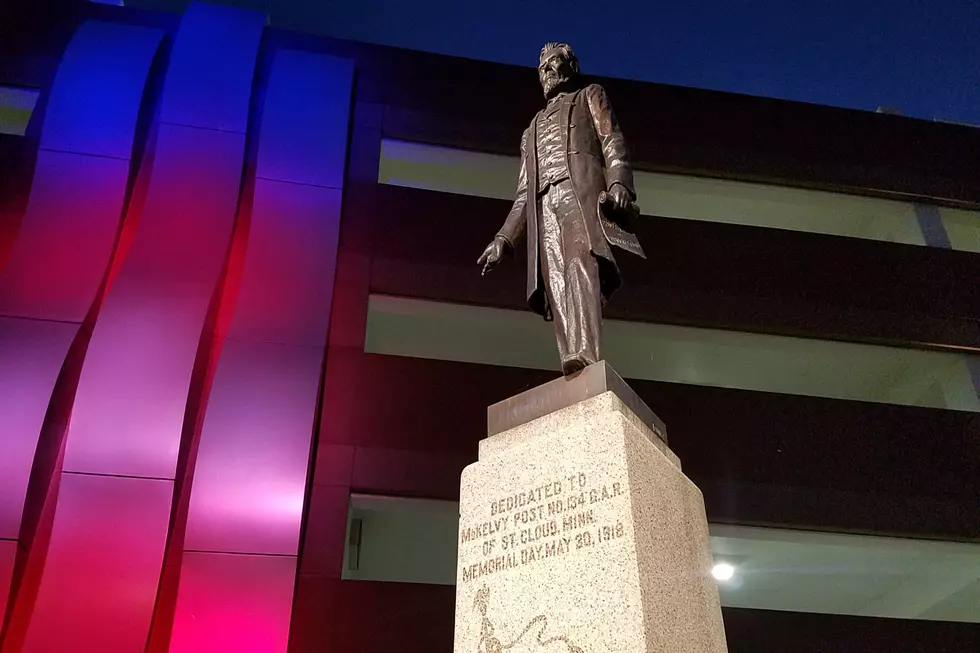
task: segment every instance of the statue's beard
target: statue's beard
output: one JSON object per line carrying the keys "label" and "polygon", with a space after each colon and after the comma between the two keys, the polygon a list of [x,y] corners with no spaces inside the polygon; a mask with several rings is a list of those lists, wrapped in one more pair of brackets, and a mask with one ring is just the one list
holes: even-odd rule
{"label": "statue's beard", "polygon": [[556,75],[547,75],[542,82],[545,99],[551,99],[557,92],[561,88],[567,84],[570,80],[570,78],[565,76],[554,74]]}

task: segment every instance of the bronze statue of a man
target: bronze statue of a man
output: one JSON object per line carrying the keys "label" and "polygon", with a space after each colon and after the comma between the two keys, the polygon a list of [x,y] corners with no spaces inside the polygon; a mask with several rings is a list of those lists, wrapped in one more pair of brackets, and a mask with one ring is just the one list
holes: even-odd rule
{"label": "bronze statue of a man", "polygon": [[596,84],[581,87],[578,60],[569,45],[562,43],[548,43],[540,53],[538,75],[547,103],[524,132],[521,142],[522,161],[516,198],[506,221],[478,260],[484,271],[491,269],[527,235],[527,293],[530,308],[554,323],[563,372],[567,376],[600,359],[601,309],[622,282],[611,245],[645,258],[630,222],[636,214],[633,176],[623,137],[604,89]]}

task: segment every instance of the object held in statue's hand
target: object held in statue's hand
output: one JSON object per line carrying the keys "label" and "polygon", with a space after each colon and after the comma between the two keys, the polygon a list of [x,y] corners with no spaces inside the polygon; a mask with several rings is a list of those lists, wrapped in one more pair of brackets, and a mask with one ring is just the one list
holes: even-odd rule
{"label": "object held in statue's hand", "polygon": [[639,207],[631,201],[626,209],[620,210],[616,208],[610,195],[605,191],[600,191],[598,198],[599,208],[606,217],[614,222],[626,222],[634,220],[638,218],[640,214]]}

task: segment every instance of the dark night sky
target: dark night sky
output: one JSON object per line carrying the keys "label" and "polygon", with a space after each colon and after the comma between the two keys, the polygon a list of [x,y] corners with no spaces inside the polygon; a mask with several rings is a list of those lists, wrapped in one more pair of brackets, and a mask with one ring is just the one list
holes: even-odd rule
{"label": "dark night sky", "polygon": [[[766,96],[869,110],[882,106],[898,108],[904,115],[980,124],[980,0],[692,0],[687,2],[546,0],[217,0],[269,10],[274,25],[351,39],[529,66],[536,65],[538,48],[547,40],[570,41],[589,73]],[[126,5],[180,9],[188,0],[127,0]]]}

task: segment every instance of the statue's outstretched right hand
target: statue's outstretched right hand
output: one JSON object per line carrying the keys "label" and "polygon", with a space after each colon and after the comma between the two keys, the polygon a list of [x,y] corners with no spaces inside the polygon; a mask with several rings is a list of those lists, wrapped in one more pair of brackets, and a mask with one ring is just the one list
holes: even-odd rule
{"label": "statue's outstretched right hand", "polygon": [[506,241],[502,236],[497,236],[485,249],[476,263],[483,266],[481,275],[485,274],[498,264],[503,257],[506,245]]}

